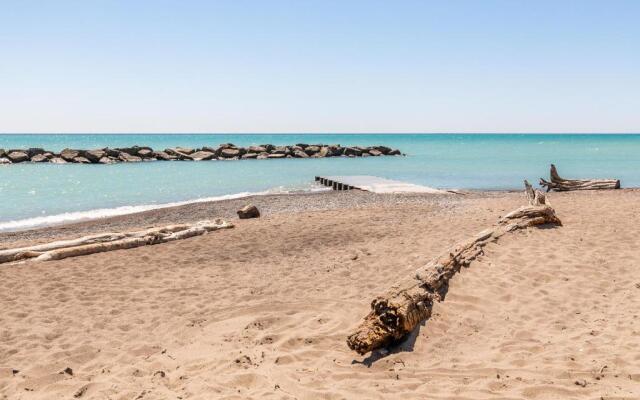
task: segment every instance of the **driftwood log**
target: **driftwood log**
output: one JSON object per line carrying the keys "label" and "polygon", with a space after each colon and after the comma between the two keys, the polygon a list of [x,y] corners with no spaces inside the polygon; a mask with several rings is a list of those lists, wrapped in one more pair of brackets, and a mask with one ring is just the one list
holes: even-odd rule
{"label": "driftwood log", "polygon": [[620,189],[620,180],[616,179],[565,179],[560,177],[554,164],[551,164],[550,171],[550,182],[540,177],[540,185],[546,188],[547,192],[551,190],[558,191],[589,190],[595,190]]}
{"label": "driftwood log", "polygon": [[371,310],[358,327],[347,339],[348,346],[361,355],[404,339],[418,324],[430,317],[433,304],[442,298],[447,289],[448,281],[464,266],[468,266],[470,262],[483,253],[483,247],[490,242],[495,241],[507,233],[533,226],[545,224],[561,225],[561,221],[557,218],[554,210],[547,202],[544,194],[534,190],[529,183],[525,181],[525,191],[529,204],[511,212],[500,219],[497,225],[481,232],[473,238],[458,244],[413,273],[395,284],[384,294],[375,298],[371,304]]}
{"label": "driftwood log", "polygon": [[164,243],[200,235],[220,229],[232,228],[233,224],[220,219],[214,221],[206,220],[190,224],[180,224],[126,233],[106,233],[87,236],[77,239],[52,242],[45,244],[12,249],[0,250],[0,263],[12,262],[30,259],[41,261],[59,260],[66,258],[110,251]]}

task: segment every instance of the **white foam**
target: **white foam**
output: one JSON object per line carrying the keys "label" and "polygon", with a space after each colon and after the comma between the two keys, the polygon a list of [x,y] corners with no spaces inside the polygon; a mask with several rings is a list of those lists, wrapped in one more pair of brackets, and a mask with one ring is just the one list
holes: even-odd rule
{"label": "white foam", "polygon": [[70,212],[48,216],[42,216],[12,221],[0,222],[0,232],[16,231],[48,226],[119,216],[153,210],[186,205],[200,203],[235,199],[253,196],[280,194],[290,194],[304,192],[310,192],[331,190],[330,188],[318,187],[315,186],[310,188],[294,190],[287,190],[281,187],[275,188],[260,192],[243,192],[234,194],[211,197],[201,198],[183,201],[160,204],[151,204],[98,209],[84,211]]}

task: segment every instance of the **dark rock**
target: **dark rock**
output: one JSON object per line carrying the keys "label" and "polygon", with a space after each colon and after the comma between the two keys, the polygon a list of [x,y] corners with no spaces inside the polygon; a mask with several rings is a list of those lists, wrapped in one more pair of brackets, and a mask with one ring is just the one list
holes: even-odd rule
{"label": "dark rock", "polygon": [[116,158],[119,156],[120,152],[120,151],[113,149],[108,148],[104,148],[103,151],[105,151],[106,155],[110,157],[114,157]]}
{"label": "dark rock", "polygon": [[[182,150],[186,150],[183,148],[178,147],[176,148],[171,148],[165,149],[165,153],[174,156],[179,160],[192,160],[192,157],[187,153]],[[185,149],[188,150],[192,150],[190,149]]]}
{"label": "dark rock", "polygon": [[304,150],[306,154],[310,156],[315,154],[319,152],[321,148],[319,146],[315,146],[307,146]]}
{"label": "dark rock", "polygon": [[259,160],[261,159],[265,159],[269,158],[269,153],[265,153],[267,152],[258,154],[257,158],[255,158]]}
{"label": "dark rock", "polygon": [[34,155],[31,159],[31,162],[39,163],[43,162],[47,162],[50,160],[45,155],[41,154],[36,154],[38,155]]}
{"label": "dark rock", "polygon": [[329,147],[325,146],[323,146],[317,154],[318,156],[323,158],[326,157],[330,157],[333,155],[332,152]]}
{"label": "dark rock", "polygon": [[296,144],[296,146],[297,146],[304,150],[305,148],[309,146],[308,144],[300,143]]}
{"label": "dark rock", "polygon": [[80,155],[78,151],[76,150],[66,148],[60,153],[60,157],[66,161],[69,162],[73,162],[74,158],[78,157]]}
{"label": "dark rock", "polygon": [[198,151],[191,154],[190,153],[191,158],[195,161],[201,161],[210,160],[216,157],[214,152],[202,151]]}
{"label": "dark rock", "polygon": [[294,150],[293,156],[296,158],[309,158],[309,155],[303,151],[301,150],[296,150],[295,152]]}
{"label": "dark rock", "polygon": [[129,155],[136,156],[137,156],[138,152],[140,149],[140,147],[138,146],[134,146],[132,147],[118,148],[114,149],[116,150],[120,153],[125,153]]}
{"label": "dark rock", "polygon": [[98,163],[103,164],[111,164],[116,163],[116,160],[113,158],[105,156],[105,157],[100,158],[98,161]]}
{"label": "dark rock", "polygon": [[229,158],[238,157],[241,155],[240,150],[239,150],[235,148],[223,148],[220,153],[221,158]]}
{"label": "dark rock", "polygon": [[29,160],[29,157],[27,153],[23,151],[11,151],[5,156],[13,163],[17,163],[24,162]]}
{"label": "dark rock", "polygon": [[54,157],[54,154],[50,152],[46,152],[42,154],[44,155],[42,156],[44,156],[48,159],[50,159]]}
{"label": "dark rock", "polygon": [[279,154],[286,155],[291,153],[290,149],[286,146],[277,146],[270,152],[273,154]]}
{"label": "dark rock", "polygon": [[6,154],[5,150],[0,148],[0,158],[5,156]]}
{"label": "dark rock", "polygon": [[93,163],[95,163],[99,162],[99,160],[107,155],[106,151],[99,149],[95,149],[97,150],[93,150],[83,151],[81,152],[81,156],[87,159]]}
{"label": "dark rock", "polygon": [[243,219],[256,218],[260,217],[260,213],[256,206],[252,205],[247,205],[237,211],[237,213],[240,219]]}
{"label": "dark rock", "polygon": [[176,147],[175,150],[181,153],[185,154],[190,155],[195,152],[194,149],[190,148],[180,147]]}
{"label": "dark rock", "polygon": [[269,153],[275,149],[275,146],[271,144],[263,144],[259,146],[262,147],[264,147],[266,150],[266,152],[270,152]]}
{"label": "dark rock", "polygon": [[343,154],[347,156],[360,156],[362,155],[362,151],[360,149],[352,147],[347,147],[346,149],[345,147]]}
{"label": "dark rock", "polygon": [[131,155],[129,153],[125,152],[121,152],[118,157],[118,159],[124,162],[139,162],[143,159],[137,156]]}
{"label": "dark rock", "polygon": [[247,150],[248,153],[255,153],[259,154],[260,153],[267,152],[267,149],[263,146],[250,146]]}
{"label": "dark rock", "polygon": [[72,162],[76,163],[85,164],[90,164],[91,162],[86,158],[81,156],[77,156],[72,159]]}
{"label": "dark rock", "polygon": [[232,143],[224,143],[219,145],[219,149],[237,149],[237,146]]}
{"label": "dark rock", "polygon": [[401,154],[400,150],[396,149],[390,151],[386,154],[389,155],[401,155]]}
{"label": "dark rock", "polygon": [[154,151],[154,156],[159,160],[168,161],[175,160],[178,158],[174,155],[170,155],[163,151],[156,151],[155,153]]}
{"label": "dark rock", "polygon": [[39,155],[45,153],[45,150],[41,148],[29,148],[27,151],[29,158],[33,158],[35,155]]}
{"label": "dark rock", "polygon": [[150,148],[143,148],[139,150],[137,154],[139,157],[146,158],[152,158],[154,157],[154,153],[152,149]]}
{"label": "dark rock", "polygon": [[391,148],[384,146],[374,146],[373,148],[379,151],[384,155],[390,154],[388,153],[392,151],[392,149]]}

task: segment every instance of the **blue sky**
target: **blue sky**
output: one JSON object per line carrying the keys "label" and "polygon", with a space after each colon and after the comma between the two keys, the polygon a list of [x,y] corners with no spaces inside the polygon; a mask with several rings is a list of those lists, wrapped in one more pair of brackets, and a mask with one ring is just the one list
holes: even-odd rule
{"label": "blue sky", "polygon": [[344,0],[294,1],[161,1],[57,1],[0,0],[0,132],[526,132],[640,132],[640,1],[470,1],[355,1]]}

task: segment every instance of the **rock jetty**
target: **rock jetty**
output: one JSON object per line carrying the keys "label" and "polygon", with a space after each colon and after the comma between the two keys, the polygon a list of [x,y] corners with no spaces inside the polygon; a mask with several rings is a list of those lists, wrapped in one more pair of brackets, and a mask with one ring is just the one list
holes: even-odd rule
{"label": "rock jetty", "polygon": [[288,146],[279,146],[268,144],[245,147],[239,147],[227,142],[216,147],[189,148],[181,147],[168,148],[161,151],[156,151],[149,147],[136,146],[124,148],[106,148],[89,150],[65,149],[58,153],[38,148],[0,150],[0,164],[13,164],[26,162],[63,164],[68,163],[91,164],[109,164],[125,162],[160,161],[192,161],[266,159],[299,158],[354,157],[384,156],[403,155],[399,150],[383,146],[375,146],[363,147],[359,146],[345,147],[339,145],[307,144],[299,144]]}

